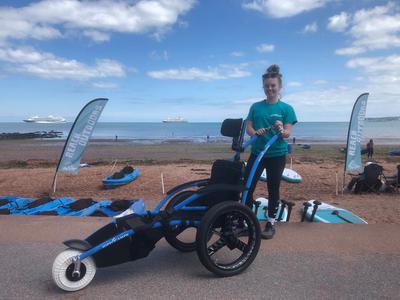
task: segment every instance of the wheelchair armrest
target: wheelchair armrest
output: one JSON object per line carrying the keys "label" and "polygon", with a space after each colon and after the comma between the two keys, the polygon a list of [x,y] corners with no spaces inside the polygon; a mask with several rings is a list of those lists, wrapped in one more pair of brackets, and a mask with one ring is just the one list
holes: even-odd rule
{"label": "wheelchair armrest", "polygon": [[168,191],[167,190],[167,195],[173,194],[177,192],[190,187],[196,186],[198,187],[207,185],[209,181],[209,179],[203,179],[199,180],[196,180],[184,183],[180,185],[176,186]]}
{"label": "wheelchair armrest", "polygon": [[198,190],[197,193],[202,194],[207,194],[216,192],[227,191],[238,192],[242,192],[246,189],[245,186],[241,185],[223,184],[213,184],[204,187]]}

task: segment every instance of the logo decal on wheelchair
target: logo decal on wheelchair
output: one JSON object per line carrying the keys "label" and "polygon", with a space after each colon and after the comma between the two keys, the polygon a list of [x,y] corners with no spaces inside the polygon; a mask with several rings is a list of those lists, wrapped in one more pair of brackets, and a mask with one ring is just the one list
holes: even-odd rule
{"label": "logo decal on wheelchair", "polygon": [[126,237],[130,234],[126,233],[122,235],[118,237],[118,236],[113,238],[102,247],[103,249],[111,245],[112,244],[113,244]]}

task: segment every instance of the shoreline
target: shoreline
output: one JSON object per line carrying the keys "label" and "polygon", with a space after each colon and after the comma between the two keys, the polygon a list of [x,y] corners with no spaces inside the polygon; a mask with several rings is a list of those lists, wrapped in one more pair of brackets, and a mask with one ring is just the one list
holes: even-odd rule
{"label": "shoreline", "polygon": [[[231,144],[232,139],[221,136],[216,137],[211,136],[208,140],[206,137],[181,137],[145,138],[136,138],[118,137],[117,142],[114,137],[92,137],[89,144],[114,144],[119,143],[143,145],[158,145],[174,143],[207,144]],[[348,142],[346,139],[336,138],[318,138],[318,139],[307,137],[296,137],[296,145],[306,144],[315,145],[338,145],[340,144],[344,145]],[[65,143],[67,136],[63,137],[41,138],[14,138],[0,139],[0,143],[12,142],[16,141],[24,143],[25,142],[53,142],[55,143],[60,142]],[[400,145],[400,139],[392,137],[377,138],[373,138],[375,144],[378,144],[383,146],[396,145]],[[364,138],[362,145],[366,144],[369,140],[369,138]],[[293,145],[292,138],[287,139],[288,143]]]}

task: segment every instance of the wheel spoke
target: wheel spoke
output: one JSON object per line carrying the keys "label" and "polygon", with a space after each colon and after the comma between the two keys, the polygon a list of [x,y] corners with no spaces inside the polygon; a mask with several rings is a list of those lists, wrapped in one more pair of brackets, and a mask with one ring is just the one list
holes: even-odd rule
{"label": "wheel spoke", "polygon": [[240,239],[236,238],[235,243],[235,248],[236,248],[243,252],[247,251],[248,245],[242,241]]}
{"label": "wheel spoke", "polygon": [[219,239],[211,245],[207,247],[208,255],[211,256],[226,245],[226,241],[223,239],[221,238]]}
{"label": "wheel spoke", "polygon": [[221,232],[217,231],[214,227],[214,229],[212,229],[212,233],[218,235],[218,236],[222,236]]}

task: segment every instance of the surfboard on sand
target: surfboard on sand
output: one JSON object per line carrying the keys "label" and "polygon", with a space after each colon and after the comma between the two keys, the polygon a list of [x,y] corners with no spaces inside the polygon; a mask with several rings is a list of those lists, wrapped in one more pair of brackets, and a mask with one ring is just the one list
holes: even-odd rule
{"label": "surfboard on sand", "polygon": [[[282,175],[282,180],[292,183],[298,183],[302,181],[302,177],[295,171],[291,169],[287,168],[285,168]],[[263,172],[260,177],[260,180],[265,181],[267,180],[267,176],[266,171],[264,168]]]}
{"label": "surfboard on sand", "polygon": [[[269,207],[268,206],[268,199],[261,197],[254,200],[261,202],[257,212],[257,219],[260,221],[267,221],[266,212],[265,208]],[[286,222],[288,213],[287,208],[286,206],[283,211],[282,218],[281,222]],[[278,219],[281,211],[282,206],[280,202],[279,205],[279,207],[277,212],[276,215],[276,219]],[[255,206],[253,206],[253,211],[255,211]]]}
{"label": "surfboard on sand", "polygon": [[[339,223],[360,224],[369,224],[360,217],[345,209],[331,205],[322,201],[320,206],[319,204],[314,217],[313,222],[332,223]],[[305,216],[307,220],[311,220],[311,216],[313,211],[314,204],[314,200],[306,201],[311,205],[308,209]],[[304,207],[303,210],[304,212]]]}

